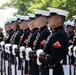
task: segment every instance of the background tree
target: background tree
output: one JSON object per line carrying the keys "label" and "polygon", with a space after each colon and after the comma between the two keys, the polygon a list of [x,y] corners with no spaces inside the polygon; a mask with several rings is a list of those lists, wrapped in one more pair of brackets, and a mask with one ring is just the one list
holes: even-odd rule
{"label": "background tree", "polygon": [[18,9],[17,13],[14,14],[19,14],[23,15],[27,13],[26,11],[29,11],[27,9],[29,1],[30,0],[9,0],[11,1],[4,3],[1,7],[0,5],[0,9],[6,9],[10,7],[13,8]]}
{"label": "background tree", "polygon": [[18,9],[17,13],[14,14],[17,14],[26,15],[28,11],[29,12],[33,12],[33,9],[39,8],[37,9],[42,9],[46,10],[48,6],[49,7],[53,7],[62,9],[67,10],[70,12],[70,15],[67,17],[70,18],[73,16],[71,15],[76,15],[76,0],[9,0],[11,1],[4,3],[1,7],[0,5],[0,9],[4,9],[10,7],[12,7]]}

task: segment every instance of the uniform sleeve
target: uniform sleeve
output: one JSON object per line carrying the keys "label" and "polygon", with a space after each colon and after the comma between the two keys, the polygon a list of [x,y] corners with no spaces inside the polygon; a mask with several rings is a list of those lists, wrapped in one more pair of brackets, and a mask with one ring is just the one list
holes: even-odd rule
{"label": "uniform sleeve", "polygon": [[36,50],[39,49],[43,49],[45,44],[44,42],[44,45],[41,44],[41,42],[45,40],[46,41],[47,38],[50,34],[50,32],[44,31],[44,33],[43,31],[41,35],[40,33],[40,36],[38,40],[37,41],[35,48]]}
{"label": "uniform sleeve", "polygon": [[9,34],[9,36],[6,40],[5,43],[10,43],[10,40],[13,34],[13,32],[12,30]]}
{"label": "uniform sleeve", "polygon": [[28,41],[28,46],[32,48],[33,50],[33,42],[34,42],[36,38],[37,33],[38,32],[34,33],[30,39],[29,43]]}
{"label": "uniform sleeve", "polygon": [[0,43],[3,39],[4,35],[2,34],[0,34]]}
{"label": "uniform sleeve", "polygon": [[62,34],[55,34],[52,38],[52,42],[51,49],[52,53],[51,51],[51,56],[53,59],[55,63],[56,64],[60,62],[63,58],[67,51],[67,46],[68,42],[66,41],[69,39]]}
{"label": "uniform sleeve", "polygon": [[15,44],[19,45],[20,40],[20,36],[24,33],[21,31],[19,31],[16,36],[14,42]]}
{"label": "uniform sleeve", "polygon": [[22,40],[22,44],[25,46],[28,42],[26,41],[28,41],[28,37],[30,33],[31,32],[28,32],[24,34],[24,36]]}

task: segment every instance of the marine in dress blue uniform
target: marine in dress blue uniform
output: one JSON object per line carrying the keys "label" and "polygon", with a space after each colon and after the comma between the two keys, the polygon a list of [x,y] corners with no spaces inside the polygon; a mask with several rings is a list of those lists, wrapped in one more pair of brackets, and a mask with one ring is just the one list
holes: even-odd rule
{"label": "marine in dress blue uniform", "polygon": [[1,27],[0,30],[0,42],[3,41],[3,36],[4,38],[3,31],[2,33],[3,29]]}
{"label": "marine in dress blue uniform", "polygon": [[[13,31],[11,27],[10,21],[9,23],[8,21],[6,25],[5,23],[7,30],[6,29],[7,33],[5,40],[5,44],[10,43],[10,39],[12,36],[14,32]],[[8,60],[8,54],[6,53],[4,53],[4,56],[5,60]]]}
{"label": "marine in dress blue uniform", "polygon": [[28,38],[28,47],[31,47],[33,50],[33,43],[35,40],[36,36],[38,32],[38,30],[37,26],[34,26],[35,16],[35,14],[29,13],[28,12],[29,18],[29,24],[28,25],[31,30],[31,32]]}
{"label": "marine in dress blue uniform", "polygon": [[11,26],[14,32],[11,38],[10,39],[10,43],[11,45],[9,50],[10,54],[10,57],[9,57],[11,65],[11,73],[12,75],[16,75],[17,74],[16,67],[16,63],[17,65],[16,57],[13,55],[12,50],[13,52],[13,48],[12,48],[14,44],[14,40],[17,32],[18,30],[17,22],[17,18],[15,17],[11,18],[10,17],[11,25]]}
{"label": "marine in dress blue uniform", "polygon": [[[29,18],[28,27],[29,27],[31,31],[28,37],[28,39],[27,48],[25,49],[29,48],[33,49],[33,43],[35,40],[38,30],[37,26],[34,26],[35,16],[35,14],[29,13],[28,12]],[[29,75],[31,73],[30,69],[31,65],[31,61],[30,60],[29,62],[26,57],[27,62],[28,61],[28,73]],[[25,56],[27,57],[27,55]],[[27,50],[26,49],[26,51],[27,51]],[[26,65],[25,64],[25,66],[26,66]]]}
{"label": "marine in dress blue uniform", "polygon": [[40,54],[39,59],[42,64],[41,67],[41,75],[49,75],[49,73],[53,75],[64,75],[63,69],[61,64],[60,63],[60,62],[64,57],[66,53],[68,50],[68,37],[63,27],[63,24],[65,19],[65,15],[69,13],[68,12],[60,9],[53,8],[47,7],[49,8],[46,8],[50,10],[50,14],[48,22],[50,27],[51,27],[52,31],[52,35],[49,36],[47,40],[42,53]]}
{"label": "marine in dress blue uniform", "polygon": [[[43,49],[45,42],[50,33],[50,32],[47,27],[46,24],[47,24],[47,20],[48,16],[47,18],[49,12],[44,10],[40,10],[36,9],[35,12],[35,14],[36,16],[34,25],[38,26],[39,32],[37,33],[35,41],[33,43],[33,50],[32,51],[34,52],[30,52],[29,55],[31,57],[35,57],[35,58],[30,58],[31,64],[30,62],[31,66],[30,69],[31,67],[31,75],[39,75],[40,71],[39,66],[37,64],[36,60],[36,54],[33,53],[35,53],[37,49]],[[43,18],[44,18],[44,19],[43,20]],[[42,22],[42,23],[41,24],[41,22]]]}
{"label": "marine in dress blue uniform", "polygon": [[[22,28],[23,32],[23,33],[20,39],[19,46],[24,46],[26,48],[27,47],[28,37],[31,31],[30,30],[28,26],[28,22],[29,18],[28,16],[21,16],[20,18],[21,22],[19,23],[20,27],[21,30]],[[25,70],[24,74],[28,74],[28,63],[25,58],[25,62],[26,64],[24,68]],[[21,66],[23,62],[21,58],[19,56],[19,64],[21,70]]]}
{"label": "marine in dress blue uniform", "polygon": [[[12,36],[14,32],[13,31],[11,27],[11,23],[9,19],[5,25],[7,35],[6,33],[6,36],[5,41],[4,39],[5,43],[6,44],[10,44],[10,39]],[[9,56],[8,51],[7,53],[5,48],[4,57],[5,65],[6,71],[6,75],[10,74],[9,73],[8,64],[9,66],[8,60],[9,62]]]}
{"label": "marine in dress blue uniform", "polygon": [[[73,16],[74,20],[74,25],[76,31],[76,15]],[[76,39],[75,37],[74,46],[76,46]],[[75,32],[74,31],[74,33],[75,33]]]}
{"label": "marine in dress blue uniform", "polygon": [[[68,40],[69,40],[69,46],[73,45],[73,37],[74,37],[75,33],[74,33],[74,30],[75,28],[74,28],[74,22],[68,21],[67,22],[64,22],[66,26],[66,30],[65,30],[68,36]],[[68,55],[68,53],[66,54],[65,59],[63,60],[63,64],[68,64],[69,61],[70,61],[71,58],[71,61],[70,64],[74,64],[74,58],[73,55],[70,57],[69,58],[70,58],[69,60],[67,60],[67,55]],[[68,62],[67,61],[68,61]]]}

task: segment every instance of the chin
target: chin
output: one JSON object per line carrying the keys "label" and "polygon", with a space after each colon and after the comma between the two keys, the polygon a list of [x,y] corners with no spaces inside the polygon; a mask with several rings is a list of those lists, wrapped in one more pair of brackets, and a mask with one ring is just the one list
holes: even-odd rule
{"label": "chin", "polygon": [[51,28],[54,26],[50,25],[48,26]]}

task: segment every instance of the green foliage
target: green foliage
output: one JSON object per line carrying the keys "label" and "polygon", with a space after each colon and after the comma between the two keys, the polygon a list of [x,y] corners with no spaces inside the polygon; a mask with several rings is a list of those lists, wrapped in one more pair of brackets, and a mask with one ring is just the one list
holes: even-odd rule
{"label": "green foliage", "polygon": [[4,9],[9,7],[13,7],[19,10],[18,11],[16,14],[21,14],[22,15],[27,13],[26,10],[27,12],[28,0],[10,0],[10,2],[7,2],[3,4],[0,8],[0,9]]}
{"label": "green foliage", "polygon": [[0,9],[4,9],[9,7],[13,7],[19,10],[18,11],[18,12],[14,14],[17,14],[26,15],[28,11],[29,12],[33,12],[33,9],[37,9],[35,8],[40,9],[47,10],[47,7],[53,7],[62,9],[67,10],[70,12],[70,16],[69,14],[68,18],[71,18],[72,15],[76,14],[76,0],[9,0],[11,1],[4,3],[1,7],[0,5]]}

